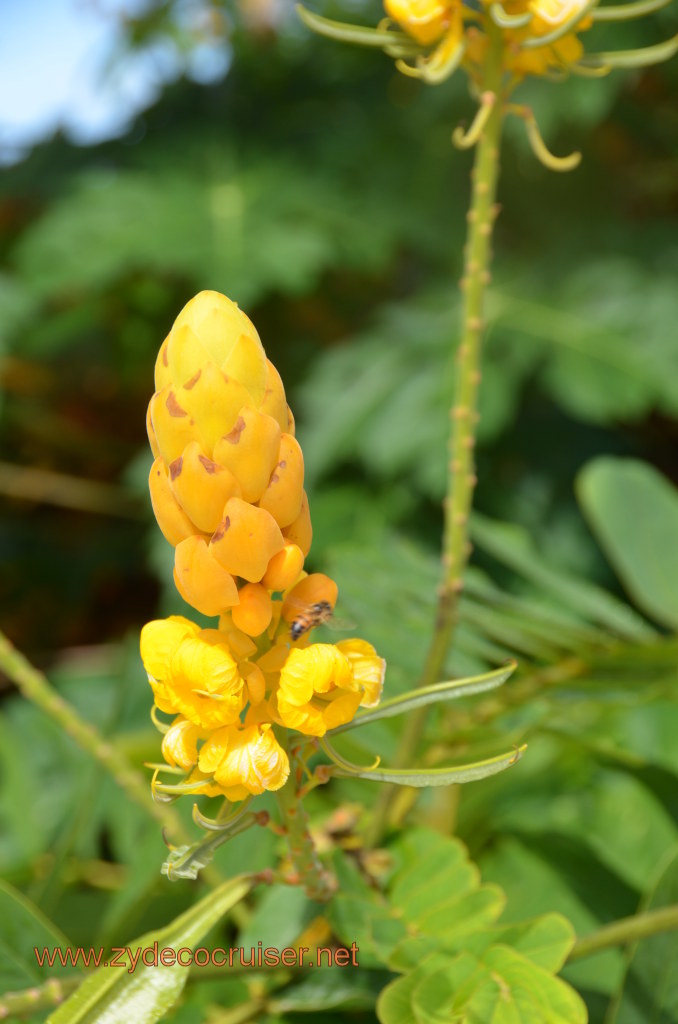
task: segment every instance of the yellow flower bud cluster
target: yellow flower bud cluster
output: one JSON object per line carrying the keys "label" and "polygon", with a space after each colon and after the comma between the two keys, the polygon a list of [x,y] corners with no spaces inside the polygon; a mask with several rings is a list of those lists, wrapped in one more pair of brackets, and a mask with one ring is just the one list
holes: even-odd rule
{"label": "yellow flower bud cluster", "polygon": [[217,292],[201,292],[184,307],[160,350],[155,369],[156,391],[149,404],[147,425],[154,461],[149,478],[152,506],[163,534],[175,548],[175,583],[184,600],[209,617],[233,610],[234,624],[250,635],[260,635],[272,619],[271,591],[285,590],[297,580],[311,544],[311,525],[303,483],[303,456],[294,435],[294,423],[279,374],[267,358],[254,325],[235,303]]}
{"label": "yellow flower bud cluster", "polygon": [[158,710],[173,720],[159,726],[164,733],[162,752],[168,768],[185,770],[186,778],[171,790],[220,795],[234,801],[284,786],[290,772],[289,757],[275,729],[284,727],[310,737],[322,737],[328,729],[350,722],[360,706],[375,706],[381,694],[385,664],[368,642],[354,638],[336,644],[310,643],[312,629],[331,615],[338,594],[335,582],[321,573],[307,575],[302,568],[311,543],[311,523],[303,482],[303,459],[280,377],[266,356],[254,325],[228,298],[215,292],[202,292],[184,307],[159,351],[155,374],[156,391],[148,408],[148,433],[155,458],[149,480],[153,508],[163,534],[175,548],[174,580],[181,596],[204,615],[219,616],[217,627],[205,629],[180,616],[149,622],[141,633],[141,653]]}

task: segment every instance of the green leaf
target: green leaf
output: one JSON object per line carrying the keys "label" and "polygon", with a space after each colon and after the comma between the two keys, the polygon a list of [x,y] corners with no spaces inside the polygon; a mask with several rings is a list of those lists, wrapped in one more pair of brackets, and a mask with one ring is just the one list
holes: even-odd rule
{"label": "green leaf", "polygon": [[[127,952],[126,966],[103,966],[85,980],[75,993],[48,1018],[48,1024],[115,1024],[128,1019],[136,1024],[154,1024],[174,1005],[186,982],[190,967],[179,965],[146,965],[140,960],[134,965]],[[133,952],[150,948],[178,950],[183,947],[194,948],[198,941],[238,902],[249,892],[255,883],[252,876],[241,875],[228,881],[164,928],[144,935],[128,945]]]}
{"label": "green leaf", "polygon": [[519,747],[510,752],[470,764],[453,767],[422,769],[386,769],[357,766],[341,757],[324,737],[319,743],[337,767],[333,767],[333,775],[340,777],[353,777],[372,781],[389,782],[399,785],[421,788],[465,783],[478,780],[495,774],[512,766],[521,758],[526,746]]}
{"label": "green leaf", "polygon": [[349,723],[330,730],[327,735],[334,736],[362,725],[405,713],[419,706],[436,703],[484,692],[498,688],[507,680],[517,667],[514,661],[506,666],[489,673],[461,679],[447,681],[420,688],[381,702],[377,708],[359,714]]}
{"label": "green leaf", "polygon": [[496,522],[474,512],[471,522],[471,534],[478,546],[540,588],[556,597],[581,615],[589,617],[592,621],[608,627],[616,634],[628,639],[650,639],[655,635],[653,630],[629,607],[599,586],[552,568],[539,554],[526,530],[516,525]]}
{"label": "green leaf", "polygon": [[578,497],[595,535],[628,592],[641,609],[663,625],[678,628],[678,504],[678,491],[651,466],[638,460],[603,457],[590,462],[580,474],[577,484]]}
{"label": "green leaf", "polygon": [[[675,1024],[678,1020],[678,975],[676,968],[678,961],[678,930],[653,935],[638,942],[632,951],[621,990],[614,1002],[608,1020],[609,1024]],[[678,903],[678,851],[675,851],[668,861],[642,910],[651,910]]]}
{"label": "green leaf", "polygon": [[[351,959],[346,966],[323,967],[312,971],[298,984],[287,987],[281,995],[268,1002],[268,1008],[274,1012],[308,1012],[312,1010],[342,1006],[358,1009],[371,1009],[375,1004],[378,995],[384,984],[390,978],[388,972],[367,970],[361,967],[358,950],[357,957],[358,969],[353,965]],[[282,942],[276,942],[276,948],[281,948]]]}
{"label": "green leaf", "polygon": [[0,992],[16,991],[43,983],[48,973],[55,973],[60,969],[59,961],[54,968],[40,967],[36,958],[35,949],[40,953],[47,947],[50,953],[55,947],[66,948],[72,945],[61,930],[44,916],[28,899],[6,882],[0,880]]}

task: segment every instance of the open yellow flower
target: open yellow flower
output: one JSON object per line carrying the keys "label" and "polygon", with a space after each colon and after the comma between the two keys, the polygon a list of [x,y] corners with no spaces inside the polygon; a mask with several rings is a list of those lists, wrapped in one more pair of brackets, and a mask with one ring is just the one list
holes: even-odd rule
{"label": "open yellow flower", "polygon": [[286,753],[278,743],[270,723],[242,726],[230,725],[213,732],[201,748],[198,760],[199,770],[206,775],[210,773],[227,798],[232,801],[242,800],[251,794],[257,795],[267,790],[278,790],[285,784],[289,775],[289,761]]}
{"label": "open yellow flower", "polygon": [[292,649],[281,671],[277,693],[278,714],[285,725],[307,735],[323,736],[327,730],[351,721],[361,703],[370,706],[378,700],[383,678],[384,662],[369,644],[361,640],[347,640],[339,644],[313,644],[305,649]]}
{"label": "open yellow flower", "polygon": [[163,712],[182,715],[195,725],[207,729],[213,729],[236,721],[244,704],[244,681],[223,634],[216,630],[202,630],[186,619],[172,617],[164,620],[154,620],[143,627],[141,635],[141,656],[147,671],[157,707]]}

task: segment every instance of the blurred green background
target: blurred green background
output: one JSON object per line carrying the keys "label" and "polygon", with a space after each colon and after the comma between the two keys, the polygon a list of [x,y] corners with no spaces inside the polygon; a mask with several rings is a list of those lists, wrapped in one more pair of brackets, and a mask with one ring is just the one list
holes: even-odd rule
{"label": "blurred green background", "polygon": [[[388,657],[391,693],[414,685],[432,623],[445,482],[446,442],[470,157],[452,149],[450,131],[474,112],[463,76],[432,89],[399,75],[388,58],[311,37],[287,3],[244,0],[240,6],[214,7],[207,30],[231,56],[227,75],[207,86],[179,77],[120,139],[81,148],[57,135],[0,175],[0,625],[79,709],[139,763],[158,754],[148,717],[150,698],[137,652],[138,628],[156,615],[185,610],[171,587],[172,552],[155,527],[145,486],[151,459],[143,426],[157,350],[183,303],[203,287],[221,290],[247,310],[285,382],[305,456],[315,537],[309,567],[337,574],[342,612]],[[559,908],[582,930],[635,911],[663,857],[678,842],[675,665],[671,615],[655,617],[655,651],[646,665],[633,646],[650,635],[625,605],[629,595],[599,548],[575,499],[574,478],[589,461],[602,455],[643,459],[678,484],[678,105],[678,60],[658,67],[599,79],[530,83],[521,89],[554,153],[582,149],[582,167],[557,176],[535,162],[517,124],[509,124],[503,156],[479,439],[477,508],[483,515],[523,526],[555,575],[600,583],[627,612],[629,649],[591,668],[584,687],[492,708],[479,721],[470,703],[458,723],[469,731],[452,751],[500,751],[538,727],[529,755],[517,770],[463,791],[457,828],[489,879],[499,881],[515,900],[515,916]],[[128,803],[55,726],[5,687],[0,734],[0,859],[5,877],[39,904],[73,941],[124,940],[177,912],[190,896],[156,874],[164,851],[157,824]],[[452,670],[473,672],[516,650],[537,668],[575,654],[553,623],[548,641],[487,627],[480,607],[470,608]],[[120,61],[168,38],[185,55],[197,44],[180,4],[161,4],[125,26]],[[570,968],[598,1021],[624,970],[620,953]],[[538,596],[480,533],[476,539],[477,597],[490,578],[509,593]],[[647,21],[600,33],[599,46],[644,45],[677,31],[674,4]],[[247,835],[220,857],[226,872],[245,858],[270,863],[272,840]],[[375,796],[367,784],[345,783],[318,797],[318,812],[349,797],[368,806]],[[381,16],[377,5],[324,6],[322,14],[372,24]],[[201,987],[193,1018],[185,1006],[173,1020],[199,1020],[211,997]],[[396,729],[374,732],[382,753],[394,753]],[[617,760],[601,747],[614,741],[641,761]],[[589,746],[561,737],[591,728]]]}

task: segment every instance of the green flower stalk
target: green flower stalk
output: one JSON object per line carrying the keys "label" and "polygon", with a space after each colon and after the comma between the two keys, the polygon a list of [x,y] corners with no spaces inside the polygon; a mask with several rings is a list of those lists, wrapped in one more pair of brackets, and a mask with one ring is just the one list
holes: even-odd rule
{"label": "green flower stalk", "polygon": [[[620,6],[600,6],[596,0],[483,0],[471,5],[458,0],[384,0],[386,17],[375,29],[332,22],[298,6],[300,17],[315,32],[337,40],[380,48],[395,60],[399,72],[438,85],[459,69],[465,72],[478,107],[469,129],[455,129],[451,141],[459,148],[475,148],[463,279],[463,316],[454,393],[450,411],[451,425],[442,553],[442,575],[435,628],[419,685],[425,689],[442,677],[458,618],[458,605],[470,551],[468,525],[476,479],[474,458],[481,368],[485,292],[490,281],[492,229],[498,210],[495,200],[499,175],[501,130],[507,115],[522,119],[533,154],[548,170],[569,171],[578,165],[582,155],[554,156],[545,144],[531,109],[512,101],[513,92],[528,75],[561,80],[572,74],[599,77],[616,68],[641,67],[670,58],[678,49],[678,35],[650,47],[618,52],[586,52],[583,41],[597,22],[621,21],[644,16],[666,5],[671,0],[640,0]],[[416,757],[428,708],[423,704],[409,717],[396,762],[400,769]],[[372,842],[377,842],[389,817],[395,791],[384,791],[369,829]]]}

